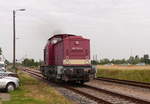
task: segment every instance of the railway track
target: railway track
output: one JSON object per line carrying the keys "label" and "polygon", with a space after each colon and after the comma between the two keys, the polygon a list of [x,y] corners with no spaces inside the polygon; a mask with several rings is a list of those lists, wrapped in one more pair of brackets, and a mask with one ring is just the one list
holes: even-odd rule
{"label": "railway track", "polygon": [[[94,86],[84,85],[84,87],[92,89],[96,91],[105,93],[112,96],[122,99],[129,101],[130,102],[124,103],[126,104],[134,102],[136,104],[150,104],[150,102],[148,101],[133,97],[134,96],[130,96],[128,95],[122,94],[108,90],[95,87]],[[122,100],[118,103],[120,104],[124,104],[122,102]],[[114,101],[114,103],[115,103],[115,102]]]}
{"label": "railway track", "polygon": [[[99,104],[114,104],[112,103],[111,103],[99,98],[86,93],[87,92],[81,91],[80,91],[76,89],[73,87],[68,86],[64,85],[60,85],[65,88],[73,91],[86,97],[97,102]],[[42,75],[40,75],[41,73],[40,72],[27,69],[22,70],[32,75],[41,80],[46,81],[48,81],[44,79]]]}
{"label": "railway track", "polygon": [[[146,88],[150,89],[150,83],[140,82],[134,81],[124,80],[111,78],[99,77],[97,78],[95,78],[95,80],[99,80],[109,82],[121,84],[134,86],[137,87]],[[36,70],[34,70],[32,71],[38,74],[41,74],[41,72]],[[28,70],[30,69],[25,69]]]}
{"label": "railway track", "polygon": [[[93,86],[88,85],[80,86],[77,87],[65,85],[60,85],[65,88],[73,91],[90,99],[95,101],[99,104],[131,104],[129,103],[136,104],[150,104],[150,102],[148,101],[146,101],[142,99],[140,99],[126,95],[121,94],[114,92],[103,89],[98,88]],[[38,71],[26,69],[24,71],[32,75],[37,77],[41,80],[47,81],[45,80],[44,79],[40,72]]]}
{"label": "railway track", "polygon": [[137,87],[146,88],[150,89],[150,83],[139,82],[135,81],[123,80],[110,78],[100,77],[94,79],[97,80],[109,82],[121,84],[134,86]]}

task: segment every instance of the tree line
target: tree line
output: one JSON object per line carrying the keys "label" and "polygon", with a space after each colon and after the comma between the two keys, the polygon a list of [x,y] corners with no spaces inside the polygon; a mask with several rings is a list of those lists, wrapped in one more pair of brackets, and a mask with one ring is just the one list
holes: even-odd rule
{"label": "tree line", "polygon": [[[146,64],[150,64],[150,58],[148,54],[144,54],[146,55],[143,55],[143,57],[139,57],[138,55],[134,56],[131,56],[127,59],[115,59],[109,60],[111,59],[106,58],[99,60],[92,60],[91,63],[94,64],[98,64],[102,65],[107,64],[134,64],[132,65],[138,64],[142,64],[140,63]],[[23,60],[21,64],[25,66],[30,67],[34,66],[37,67],[35,66],[40,66],[42,62],[43,61],[36,61],[33,59],[32,59],[27,58]],[[11,63],[7,60],[5,60],[6,65],[7,64],[9,64]],[[0,47],[0,55],[2,55],[2,50]]]}
{"label": "tree line", "polygon": [[32,67],[36,67],[40,66],[42,62],[40,61],[36,61],[33,59],[29,59],[27,58],[23,60],[22,63],[23,66]]}
{"label": "tree line", "polygon": [[[15,63],[20,65],[21,64],[24,66],[30,67],[34,67],[35,66],[36,67],[40,65],[41,65],[41,61],[36,61],[33,59],[26,58],[20,63],[17,62]],[[5,60],[5,64],[8,64],[6,65],[13,64],[11,63],[7,60]],[[2,49],[0,47],[0,55],[2,55]]]}
{"label": "tree line", "polygon": [[106,58],[99,60],[92,60],[92,64],[98,64],[102,65],[107,64],[134,64],[132,65],[139,64],[150,64],[150,61],[149,56],[150,55],[146,54],[142,57],[137,56],[139,55],[133,56],[131,56],[127,59],[115,59],[109,60],[111,59]]}

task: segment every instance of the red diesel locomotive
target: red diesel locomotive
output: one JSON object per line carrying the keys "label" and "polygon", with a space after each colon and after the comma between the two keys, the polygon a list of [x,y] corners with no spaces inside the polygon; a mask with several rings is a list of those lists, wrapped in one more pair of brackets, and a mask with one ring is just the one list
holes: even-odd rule
{"label": "red diesel locomotive", "polygon": [[66,34],[57,34],[59,35],[55,35],[49,39],[44,49],[44,63],[40,68],[40,69],[42,73],[48,80],[52,79],[53,80],[60,80],[68,82],[70,81],[73,82],[78,82],[82,84],[85,82],[86,82],[95,77],[95,68],[91,65],[90,58],[90,40],[88,39],[82,38],[84,37],[74,35]]}

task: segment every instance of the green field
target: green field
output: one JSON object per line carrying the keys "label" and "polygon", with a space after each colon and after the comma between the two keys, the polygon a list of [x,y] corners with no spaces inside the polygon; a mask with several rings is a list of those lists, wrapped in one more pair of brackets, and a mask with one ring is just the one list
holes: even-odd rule
{"label": "green field", "polygon": [[140,67],[136,66],[100,66],[96,67],[98,68],[97,72],[97,76],[100,77],[116,78],[118,79],[129,80],[144,82],[150,82],[150,69],[149,71],[150,67],[148,66],[146,67],[145,65],[144,67],[138,66]]}
{"label": "green field", "polygon": [[47,84],[39,81],[34,78],[31,77],[26,74],[20,73],[22,74],[19,74],[21,80],[21,84],[20,88],[19,88],[13,92],[9,93],[11,94],[11,99],[10,101],[6,101],[4,102],[3,100],[2,104],[72,104],[72,102],[67,100],[67,99],[58,93],[55,89],[51,87]]}

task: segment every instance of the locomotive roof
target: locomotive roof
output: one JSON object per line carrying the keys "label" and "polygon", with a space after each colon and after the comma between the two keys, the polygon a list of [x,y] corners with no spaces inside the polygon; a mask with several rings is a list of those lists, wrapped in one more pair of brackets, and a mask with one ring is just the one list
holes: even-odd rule
{"label": "locomotive roof", "polygon": [[74,36],[76,35],[68,34],[57,34],[48,39],[49,40],[54,39],[52,38],[57,38],[61,37],[62,39],[70,36]]}

